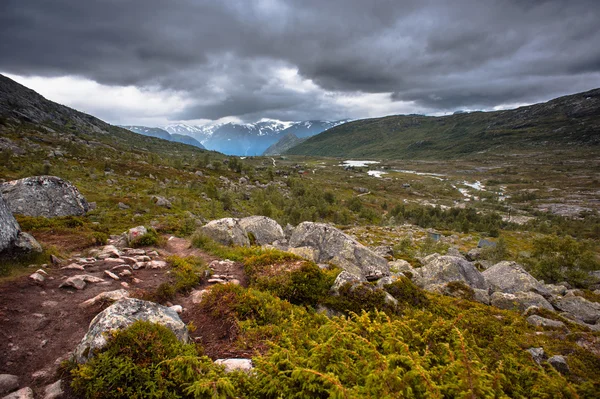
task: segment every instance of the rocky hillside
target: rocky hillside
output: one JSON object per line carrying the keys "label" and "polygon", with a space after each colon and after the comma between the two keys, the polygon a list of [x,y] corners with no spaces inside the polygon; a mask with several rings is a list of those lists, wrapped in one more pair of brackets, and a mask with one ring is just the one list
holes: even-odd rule
{"label": "rocky hillside", "polygon": [[[25,87],[0,74],[0,135],[5,139],[0,141],[0,147],[8,149],[12,145],[5,140],[11,135],[22,138],[32,138],[29,136],[46,137],[41,141],[58,139],[64,143],[68,142],[85,146],[89,148],[100,147],[116,151],[141,152],[152,152],[171,156],[183,153],[192,153],[199,150],[192,147],[151,137],[142,136],[125,129],[111,125],[95,117],[75,110],[48,100],[36,92]],[[38,137],[34,142],[41,142]]]}
{"label": "rocky hillside", "polygon": [[288,150],[287,154],[394,159],[458,158],[490,153],[497,154],[526,151],[533,152],[552,149],[574,149],[589,147],[599,148],[600,142],[600,88],[586,92],[562,97],[547,102],[505,111],[463,113],[441,117],[433,117],[417,115],[404,115],[355,121],[336,127],[314,137]]}

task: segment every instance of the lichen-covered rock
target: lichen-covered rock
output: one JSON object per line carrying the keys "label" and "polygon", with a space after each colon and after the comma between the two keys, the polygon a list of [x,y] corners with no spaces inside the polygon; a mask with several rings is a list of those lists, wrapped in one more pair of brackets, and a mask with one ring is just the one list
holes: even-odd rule
{"label": "lichen-covered rock", "polygon": [[287,251],[304,259],[317,263],[319,260],[319,252],[317,249],[310,247],[297,247],[295,248],[288,248]]}
{"label": "lichen-covered rock", "polygon": [[257,245],[273,244],[276,241],[285,239],[285,236],[282,227],[274,220],[264,216],[251,216],[240,219],[239,223],[246,232],[248,234],[252,234]]}
{"label": "lichen-covered rock", "polygon": [[537,364],[541,364],[546,358],[546,355],[544,350],[541,346],[536,348],[530,348],[526,350],[528,351],[531,355],[533,359]]}
{"label": "lichen-covered rock", "polygon": [[419,269],[420,273],[420,277],[415,282],[423,287],[433,284],[441,284],[460,280],[472,288],[487,289],[488,285],[480,272],[475,268],[473,264],[460,257],[448,256],[442,256],[438,254],[433,254],[423,259],[424,266]]}
{"label": "lichen-covered rock", "polygon": [[325,263],[330,262],[353,274],[371,280],[375,280],[390,274],[386,259],[376,254],[369,249],[338,229],[328,224],[308,222],[303,222],[297,226],[289,240],[289,246],[293,248],[298,247],[310,247],[318,250],[319,258],[317,263]]}
{"label": "lichen-covered rock", "polygon": [[19,380],[18,376],[14,375],[6,374],[0,374],[0,394],[4,394],[16,390],[19,386]]}
{"label": "lichen-covered rock", "polygon": [[134,322],[138,320],[146,321],[163,325],[170,329],[176,335],[178,339],[184,342],[188,342],[188,331],[186,326],[181,320],[176,312],[168,308],[152,302],[135,299],[124,299],[112,305],[97,315],[90,324],[88,331],[74,352],[74,357],[77,362],[84,363],[92,357],[97,351],[105,346],[107,342],[107,333],[114,330],[126,328]]}
{"label": "lichen-covered rock", "polygon": [[15,241],[16,241],[20,232],[20,227],[0,193],[0,253],[7,252],[13,249]]}
{"label": "lichen-covered rock", "polygon": [[139,226],[131,228],[127,231],[127,243],[131,243],[138,238],[148,233],[148,231],[145,226],[141,225],[143,226]]}
{"label": "lichen-covered rock", "polygon": [[238,219],[232,218],[224,218],[222,219],[214,220],[209,222],[200,228],[200,232],[204,234],[213,240],[224,245],[250,246],[250,242],[245,230],[240,224]]}
{"label": "lichen-covered rock", "polygon": [[553,311],[554,309],[550,303],[542,296],[533,292],[518,292],[514,294],[499,292],[494,292],[490,297],[491,305],[501,309],[518,311],[523,312],[532,306],[536,306],[539,308],[544,308]]}
{"label": "lichen-covered rock", "polygon": [[482,273],[484,277],[489,284],[492,291],[498,291],[506,293],[512,293],[532,291],[547,297],[550,295],[549,291],[536,279],[524,270],[523,267],[515,262],[504,261],[494,265],[486,270]]}
{"label": "lichen-covered rock", "polygon": [[529,324],[539,327],[561,328],[565,328],[566,327],[564,323],[563,322],[550,319],[542,317],[538,315],[531,315],[526,319]]}
{"label": "lichen-covered rock", "polygon": [[83,215],[88,211],[89,207],[87,200],[80,193],[76,187],[67,181],[55,176],[35,176],[5,183],[0,186],[0,190],[12,213],[33,216],[55,217],[60,216],[78,216]]}
{"label": "lichen-covered rock", "polygon": [[43,252],[43,248],[37,241],[34,237],[29,234],[24,232],[20,232],[14,244],[15,251],[23,253],[33,253],[31,252],[39,253]]}
{"label": "lichen-covered rock", "polygon": [[355,275],[349,272],[344,270],[338,275],[331,288],[331,291],[336,294],[340,291],[339,290],[344,284],[349,283],[353,284],[354,283],[359,283],[366,282],[366,280],[363,276]]}
{"label": "lichen-covered rock", "polygon": [[249,372],[253,369],[252,360],[244,358],[231,358],[229,359],[218,359],[213,363],[220,365],[224,365],[226,373],[237,371]]}
{"label": "lichen-covered rock", "polygon": [[574,296],[567,296],[557,299],[553,302],[554,306],[561,311],[569,314],[572,318],[583,321],[584,323],[593,324],[600,320],[600,303],[593,302],[589,301],[582,297],[573,295]]}
{"label": "lichen-covered rock", "polygon": [[560,355],[556,355],[549,358],[548,361],[549,364],[562,374],[568,374],[570,371],[565,357]]}

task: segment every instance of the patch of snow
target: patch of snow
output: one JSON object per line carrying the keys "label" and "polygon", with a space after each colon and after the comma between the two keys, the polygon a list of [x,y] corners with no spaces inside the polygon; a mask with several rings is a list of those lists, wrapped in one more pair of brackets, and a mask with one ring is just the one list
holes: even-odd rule
{"label": "patch of snow", "polygon": [[387,172],[376,170],[370,170],[366,173],[370,176],[376,177],[377,178],[381,178],[382,176],[383,175],[389,173]]}
{"label": "patch of snow", "polygon": [[346,160],[348,161],[343,161],[343,162],[340,166],[360,167],[364,167],[371,164],[378,164],[381,162],[375,161],[362,161],[350,160]]}
{"label": "patch of snow", "polygon": [[419,172],[410,170],[393,170],[396,172],[403,173],[412,174],[429,177],[439,180],[446,180],[442,177],[446,176],[442,174],[432,173]]}
{"label": "patch of snow", "polygon": [[476,183],[470,183],[466,181],[463,181],[462,184],[466,186],[470,187],[479,191],[485,191],[485,186],[479,181],[474,182]]}

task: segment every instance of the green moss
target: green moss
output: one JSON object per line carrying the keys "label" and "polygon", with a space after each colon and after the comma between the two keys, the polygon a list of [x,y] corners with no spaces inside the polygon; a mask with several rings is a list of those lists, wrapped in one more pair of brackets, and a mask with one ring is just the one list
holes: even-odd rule
{"label": "green moss", "polygon": [[155,246],[159,244],[160,238],[156,230],[152,228],[147,230],[147,233],[133,239],[129,244],[131,247],[135,248],[151,246]]}

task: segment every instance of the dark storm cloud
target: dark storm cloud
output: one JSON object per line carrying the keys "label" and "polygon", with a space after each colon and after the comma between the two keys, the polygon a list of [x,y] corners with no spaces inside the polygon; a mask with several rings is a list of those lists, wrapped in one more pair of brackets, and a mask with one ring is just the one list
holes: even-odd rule
{"label": "dark storm cloud", "polygon": [[465,108],[488,108],[503,104],[533,102],[600,86],[600,3],[595,0],[492,0],[426,1],[302,0],[276,1],[109,0],[103,1],[60,0],[3,0],[0,5],[0,70],[15,74],[49,76],[78,75],[111,85],[157,86],[189,93],[197,102],[177,116],[184,119],[217,118],[230,115],[284,117],[296,119],[305,115],[348,117],[326,96],[295,89],[276,79],[277,68],[296,68],[304,79],[310,79],[323,90],[344,93],[393,93],[392,99],[415,102],[423,111],[435,112]]}

